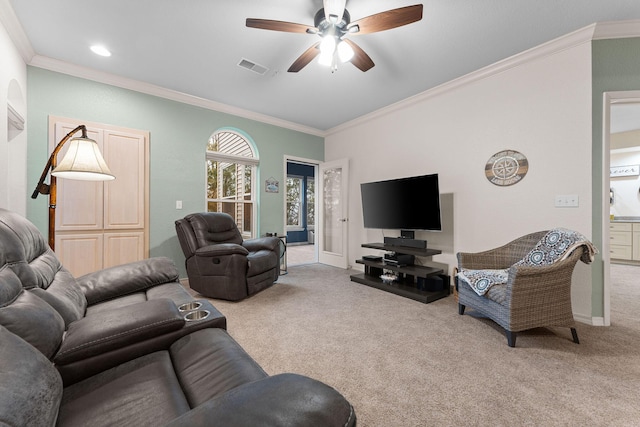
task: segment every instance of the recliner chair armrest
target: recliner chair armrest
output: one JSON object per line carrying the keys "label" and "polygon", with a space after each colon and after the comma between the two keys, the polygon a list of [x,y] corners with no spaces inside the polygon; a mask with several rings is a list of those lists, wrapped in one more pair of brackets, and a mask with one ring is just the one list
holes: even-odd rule
{"label": "recliner chair armrest", "polygon": [[129,305],[90,316],[71,323],[60,348],[52,360],[58,365],[63,365],[104,353],[177,330],[184,327],[185,319],[171,299],[155,299],[140,303]]}
{"label": "recliner chair armrest", "polygon": [[89,305],[137,292],[165,283],[178,281],[179,275],[178,271],[172,260],[166,257],[156,257],[108,268],[76,278],[83,291]]}
{"label": "recliner chair armrest", "polygon": [[280,374],[242,385],[200,405],[168,424],[171,427],[215,424],[227,427],[258,425],[264,427],[289,425],[290,426],[323,427],[338,426],[343,427],[356,426],[356,417],[353,408],[339,392],[325,384],[311,378],[295,374]]}
{"label": "recliner chair armrest", "polygon": [[209,257],[222,256],[236,254],[245,255],[245,256],[249,254],[249,251],[241,245],[230,243],[226,243],[222,244],[218,244],[206,246],[200,248],[196,250],[196,256],[202,256]]}
{"label": "recliner chair armrest", "polygon": [[242,241],[244,242],[241,244],[251,252],[255,252],[261,250],[269,250],[274,251],[279,250],[280,240],[278,237],[262,237],[260,238],[250,239]]}

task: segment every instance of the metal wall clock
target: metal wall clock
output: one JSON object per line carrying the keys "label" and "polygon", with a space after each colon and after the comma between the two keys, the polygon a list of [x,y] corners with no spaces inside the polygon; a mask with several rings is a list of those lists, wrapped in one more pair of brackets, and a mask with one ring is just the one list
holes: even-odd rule
{"label": "metal wall clock", "polygon": [[504,150],[493,155],[487,162],[485,168],[485,174],[488,180],[492,183],[499,186],[509,186],[517,183],[522,180],[528,171],[528,160],[524,155],[514,150]]}

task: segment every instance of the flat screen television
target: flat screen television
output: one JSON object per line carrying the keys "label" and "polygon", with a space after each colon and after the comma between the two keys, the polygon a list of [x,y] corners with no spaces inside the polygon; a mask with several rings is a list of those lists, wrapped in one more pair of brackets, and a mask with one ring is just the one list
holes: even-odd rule
{"label": "flat screen television", "polygon": [[440,197],[438,179],[438,174],[425,175],[366,183],[361,183],[361,192],[364,223],[364,228],[412,230],[430,230],[441,231]]}

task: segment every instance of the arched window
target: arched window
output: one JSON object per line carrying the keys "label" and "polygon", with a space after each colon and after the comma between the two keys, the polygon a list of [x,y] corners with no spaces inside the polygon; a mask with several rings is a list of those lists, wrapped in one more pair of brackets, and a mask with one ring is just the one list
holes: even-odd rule
{"label": "arched window", "polygon": [[207,179],[207,211],[216,212],[226,212],[235,218],[236,223],[244,238],[255,237],[255,200],[257,192],[256,185],[256,168],[259,162],[255,150],[246,137],[235,131],[229,130],[222,130],[214,133],[208,141],[206,155]]}

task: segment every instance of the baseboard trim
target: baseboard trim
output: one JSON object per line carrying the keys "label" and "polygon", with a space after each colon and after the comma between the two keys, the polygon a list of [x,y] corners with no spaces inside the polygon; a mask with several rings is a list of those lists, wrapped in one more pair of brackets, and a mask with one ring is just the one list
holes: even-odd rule
{"label": "baseboard trim", "polygon": [[602,317],[598,317],[588,316],[577,314],[574,313],[574,319],[579,322],[593,326],[605,326],[604,318]]}

